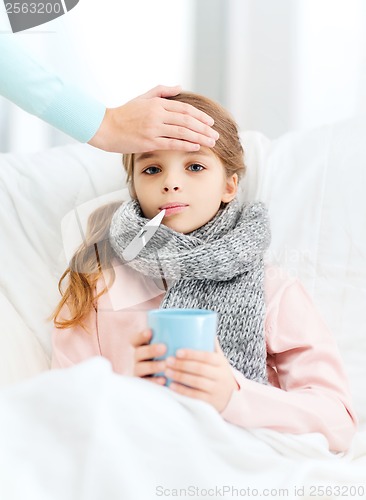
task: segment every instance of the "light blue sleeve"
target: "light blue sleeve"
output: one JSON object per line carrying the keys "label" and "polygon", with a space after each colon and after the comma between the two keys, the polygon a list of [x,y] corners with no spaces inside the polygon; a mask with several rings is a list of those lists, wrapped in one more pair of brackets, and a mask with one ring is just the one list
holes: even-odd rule
{"label": "light blue sleeve", "polygon": [[81,142],[87,142],[95,135],[103,119],[106,109],[102,103],[75,86],[65,82],[57,76],[49,72],[36,62],[16,41],[14,35],[0,34],[0,94],[28,112],[38,117]]}

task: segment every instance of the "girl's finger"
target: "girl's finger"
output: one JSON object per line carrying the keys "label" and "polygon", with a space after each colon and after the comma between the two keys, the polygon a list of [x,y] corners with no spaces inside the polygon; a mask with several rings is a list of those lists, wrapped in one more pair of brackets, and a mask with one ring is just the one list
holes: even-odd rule
{"label": "girl's finger", "polygon": [[174,358],[169,357],[166,361],[166,367],[173,370],[196,375],[198,376],[207,378],[213,380],[217,380],[217,367],[206,363],[188,360],[182,360]]}
{"label": "girl's finger", "polygon": [[147,345],[141,346],[136,348],[135,351],[135,361],[137,362],[149,360],[161,356],[165,353],[167,348],[165,344],[149,344]]}
{"label": "girl's finger", "polygon": [[215,337],[215,352],[218,352],[223,353],[223,352],[220,345],[217,337]]}
{"label": "girl's finger", "polygon": [[220,357],[217,352],[212,352],[202,351],[190,349],[179,349],[176,353],[176,358],[179,360],[184,360],[195,361],[208,364],[214,366],[218,366],[222,363]]}
{"label": "girl's finger", "polygon": [[160,372],[164,372],[165,368],[165,361],[143,361],[145,362],[140,362],[135,365],[135,371],[134,375],[140,377],[144,377],[156,374]]}
{"label": "girl's finger", "polygon": [[153,383],[160,385],[165,385],[166,381],[166,378],[164,377],[146,377],[146,381],[147,380]]}
{"label": "girl's finger", "polygon": [[213,392],[215,385],[214,381],[205,377],[203,377],[184,372],[177,371],[169,369],[165,369],[165,376],[175,382],[188,386],[193,389],[203,392],[211,394]]}
{"label": "girl's finger", "polygon": [[211,404],[211,395],[206,392],[197,390],[180,384],[172,382],[169,387],[173,391],[191,398],[198,399],[206,402]]}
{"label": "girl's finger", "polygon": [[130,340],[132,346],[134,347],[138,347],[142,345],[148,344],[151,338],[152,334],[151,330],[150,329],[146,329],[139,332],[137,332],[131,335]]}

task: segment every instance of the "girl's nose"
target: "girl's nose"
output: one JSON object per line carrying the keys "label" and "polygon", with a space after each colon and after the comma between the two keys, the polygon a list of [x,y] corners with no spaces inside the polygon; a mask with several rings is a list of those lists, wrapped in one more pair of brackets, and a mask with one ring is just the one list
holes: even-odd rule
{"label": "girl's nose", "polygon": [[175,175],[170,172],[164,179],[162,183],[163,188],[164,192],[175,192],[181,189],[182,183],[181,185],[181,180],[179,174],[175,174]]}
{"label": "girl's nose", "polygon": [[165,184],[164,189],[165,192],[173,191],[177,191],[179,190],[179,186],[174,186],[170,187],[169,185]]}

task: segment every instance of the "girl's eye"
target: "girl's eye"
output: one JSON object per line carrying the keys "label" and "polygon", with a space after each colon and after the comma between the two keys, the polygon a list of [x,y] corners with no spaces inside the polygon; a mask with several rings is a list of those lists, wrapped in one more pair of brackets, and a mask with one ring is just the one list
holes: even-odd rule
{"label": "girl's eye", "polygon": [[[157,173],[161,170],[159,167],[155,166],[149,166],[151,167],[147,167],[143,172],[145,174],[149,175],[153,175]],[[203,166],[195,163],[190,165],[187,168],[194,172],[198,172],[206,169]]]}
{"label": "girl's eye", "polygon": [[[157,167],[155,166],[151,166],[149,167],[142,172],[145,173],[149,175],[151,175],[157,172],[155,171],[157,170],[161,170]],[[151,172],[151,170],[154,170],[154,169],[156,170]]]}
{"label": "girl's eye", "polygon": [[201,171],[205,169],[206,168],[199,164],[194,163],[196,164],[190,164],[188,168],[195,172]]}

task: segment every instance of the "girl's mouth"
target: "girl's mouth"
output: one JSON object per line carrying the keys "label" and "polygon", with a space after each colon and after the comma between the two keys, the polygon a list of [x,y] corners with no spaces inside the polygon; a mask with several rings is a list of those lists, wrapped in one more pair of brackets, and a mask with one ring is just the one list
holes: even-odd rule
{"label": "girl's mouth", "polygon": [[187,208],[188,208],[188,205],[184,206],[178,206],[174,207],[166,208],[165,217],[167,217],[175,214],[181,212]]}

